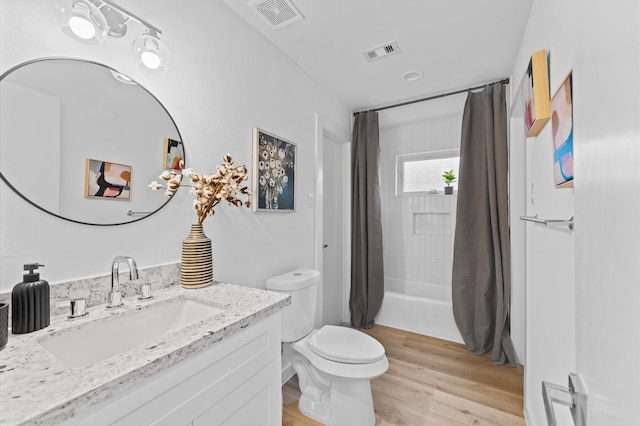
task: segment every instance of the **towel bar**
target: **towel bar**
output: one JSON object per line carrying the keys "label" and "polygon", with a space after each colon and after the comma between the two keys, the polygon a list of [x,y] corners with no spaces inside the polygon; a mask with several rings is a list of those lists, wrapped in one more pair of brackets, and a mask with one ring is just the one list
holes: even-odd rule
{"label": "towel bar", "polygon": [[534,216],[521,216],[519,220],[527,221],[544,224],[546,226],[567,226],[571,230],[573,230],[574,224],[574,217],[570,215],[569,219],[540,219],[537,214]]}

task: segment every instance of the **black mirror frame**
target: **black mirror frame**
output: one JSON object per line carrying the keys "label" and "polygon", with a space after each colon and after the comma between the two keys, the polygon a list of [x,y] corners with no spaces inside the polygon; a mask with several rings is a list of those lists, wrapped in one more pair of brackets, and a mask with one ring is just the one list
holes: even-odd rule
{"label": "black mirror frame", "polygon": [[[175,193],[156,209],[141,217],[124,222],[112,223],[92,223],[68,218],[52,212],[40,206],[20,192],[15,186],[11,184],[0,170],[0,178],[12,191],[29,204],[46,213],[63,220],[79,224],[95,226],[115,226],[131,224],[140,221],[149,217],[156,213],[166,206],[174,197]],[[113,68],[104,64],[94,61],[76,58],[60,57],[47,57],[26,61],[10,68],[5,72],[0,75],[0,82],[14,71],[33,63],[54,60],[65,60],[74,61],[98,65],[117,73],[120,73]],[[179,136],[179,140],[184,142],[178,127],[173,118],[169,112],[156,96],[136,81],[135,83],[155,100],[160,105],[172,122]],[[187,164],[186,148],[185,147],[184,158],[184,163]]]}

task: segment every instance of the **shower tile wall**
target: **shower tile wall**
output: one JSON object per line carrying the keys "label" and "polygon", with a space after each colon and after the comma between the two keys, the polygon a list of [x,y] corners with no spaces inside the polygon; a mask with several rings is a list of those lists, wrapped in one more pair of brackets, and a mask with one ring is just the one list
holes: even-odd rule
{"label": "shower tile wall", "polygon": [[397,278],[400,280],[390,280],[392,285],[406,288],[386,288],[389,290],[418,295],[420,283],[450,285],[457,195],[429,195],[425,193],[413,196],[395,196],[396,173],[395,155],[459,148],[462,116],[456,115],[380,129],[380,143],[382,220],[385,276]]}

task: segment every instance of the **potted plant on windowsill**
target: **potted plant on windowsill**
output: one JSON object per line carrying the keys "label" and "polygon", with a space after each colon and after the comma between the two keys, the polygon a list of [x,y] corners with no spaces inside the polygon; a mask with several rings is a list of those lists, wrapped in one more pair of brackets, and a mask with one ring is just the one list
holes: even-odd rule
{"label": "potted plant on windowsill", "polygon": [[456,176],[453,170],[454,169],[447,171],[445,171],[442,175],[442,177],[446,185],[444,188],[444,193],[448,195],[453,194],[453,186],[450,184],[456,180]]}

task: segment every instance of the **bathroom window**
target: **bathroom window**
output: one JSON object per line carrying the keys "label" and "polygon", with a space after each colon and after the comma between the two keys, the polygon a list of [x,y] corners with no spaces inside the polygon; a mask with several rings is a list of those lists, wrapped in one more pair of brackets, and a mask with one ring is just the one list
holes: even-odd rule
{"label": "bathroom window", "polygon": [[[416,193],[443,193],[443,189],[445,185],[441,175],[446,171],[453,169],[456,176],[459,176],[459,149],[446,150],[397,155],[396,158],[396,196],[409,195],[416,195]],[[457,191],[457,180],[450,185]]]}

